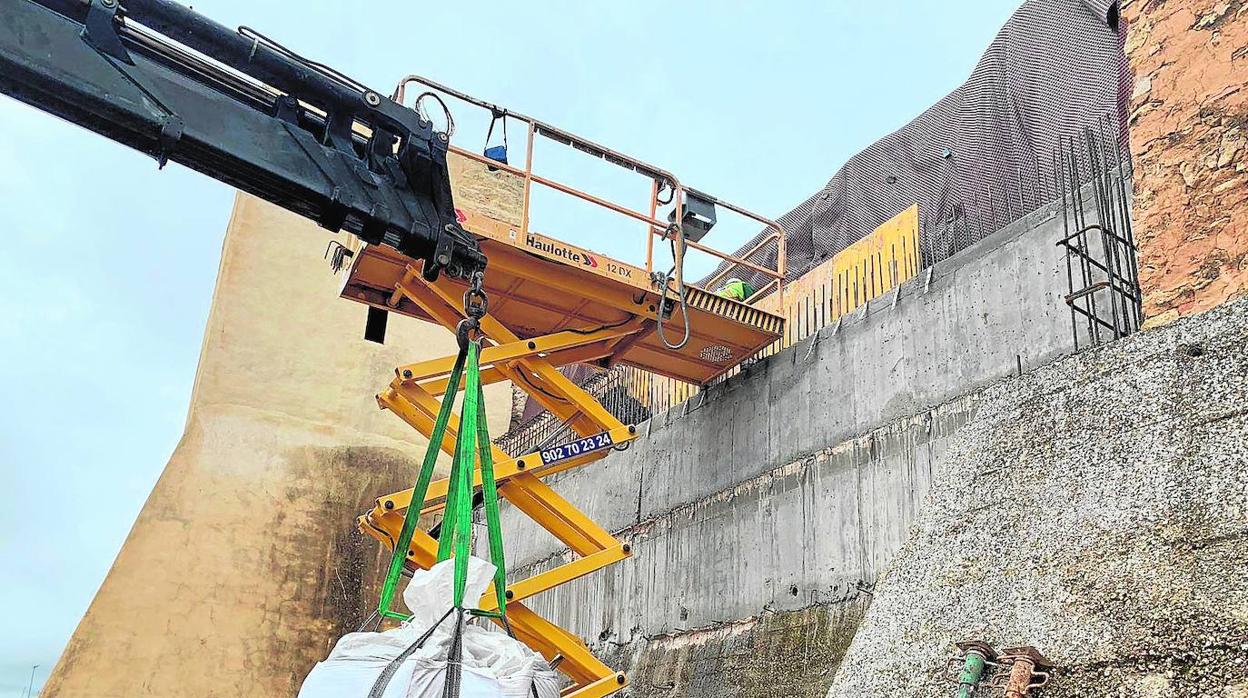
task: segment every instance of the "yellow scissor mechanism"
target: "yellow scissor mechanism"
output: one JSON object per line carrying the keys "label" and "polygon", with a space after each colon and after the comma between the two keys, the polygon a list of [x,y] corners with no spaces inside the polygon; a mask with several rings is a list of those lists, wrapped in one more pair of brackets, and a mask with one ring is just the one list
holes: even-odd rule
{"label": "yellow scissor mechanism", "polygon": [[[657,218],[660,188],[670,187],[677,212],[687,192],[671,175],[524,116],[510,113],[417,77],[409,79],[529,124],[529,148],[524,170],[453,147],[452,152],[524,179],[524,212],[518,228],[471,211],[458,210],[465,229],[477,236],[488,260],[485,284],[491,307],[478,321],[484,347],[480,353],[480,383],[512,382],[582,437],[569,443],[513,457],[492,446],[497,494],[563,542],[575,555],[573,561],[508,585],[505,593],[507,617],[515,637],[547,658],[572,681],[564,695],[586,698],[609,695],[627,684],[626,677],[597,659],[580,638],[526,608],[524,600],[631,556],[631,545],[614,537],[542,481],[544,477],[593,462],[637,437],[637,426],[621,423],[591,395],[563,375],[558,368],[577,362],[608,367],[620,362],[688,382],[705,384],[776,340],[783,332],[783,319],[744,302],[728,299],[670,277],[657,284],[652,281],[654,237],[675,242],[678,267],[686,247],[704,250],[734,264],[771,276],[773,292],[783,284],[783,231],[776,223],[715,200],[716,204],[750,217],[776,231],[768,239],[781,260],[773,270],[748,259],[765,248],[762,243],[740,258],[727,255],[686,239],[675,225]],[[464,282],[444,277],[428,282],[410,260],[383,246],[368,246],[356,255],[342,295],[375,307],[429,321],[453,331],[464,317]],[[533,183],[548,186],[639,220],[647,226],[647,265],[643,269],[528,231],[528,204]],[[654,180],[650,215],[627,209],[532,173],[532,142],[541,133],[649,176]],[[396,367],[396,378],[376,397],[379,403],[429,439],[455,360],[452,356]],[[413,496],[410,489],[382,496],[359,520],[361,530],[393,548]],[[660,313],[683,299],[690,326],[688,341],[677,347],[655,335]],[[427,569],[436,561],[437,540],[418,528],[407,553],[408,567]],[[449,483],[443,478],[430,485],[420,513],[435,513],[444,507]],[[459,420],[452,416],[439,447],[451,454],[459,434]],[[483,611],[498,609],[493,587],[479,601]],[[473,486],[481,486],[481,472],[477,469]]]}

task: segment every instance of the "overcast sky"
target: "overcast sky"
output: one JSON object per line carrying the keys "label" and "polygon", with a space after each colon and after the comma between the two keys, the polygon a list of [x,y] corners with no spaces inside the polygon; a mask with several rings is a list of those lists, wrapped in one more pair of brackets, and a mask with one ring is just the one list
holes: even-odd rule
{"label": "overcast sky", "polygon": [[[236,0],[203,0],[195,8],[227,26],[246,24],[387,94],[402,74],[419,73],[548,121],[671,170],[686,183],[776,218],[822,186],[849,156],[917,115],[962,82],[1018,0],[942,0],[770,2],[365,2],[310,0],[295,4]],[[0,204],[5,214],[0,279],[0,617],[0,698],[23,696],[33,664],[37,690],[83,614],[182,431],[233,190],[173,164],[160,173],[150,159],[10,100],[0,97]],[[560,230],[564,209],[550,207],[535,227],[638,262],[630,240],[598,229]],[[455,143],[477,150],[485,137],[480,122],[464,116]],[[585,186],[617,187],[612,175],[593,170],[579,173]],[[725,225],[719,244],[729,247],[754,231]],[[548,161],[570,179],[574,164],[553,153]]]}

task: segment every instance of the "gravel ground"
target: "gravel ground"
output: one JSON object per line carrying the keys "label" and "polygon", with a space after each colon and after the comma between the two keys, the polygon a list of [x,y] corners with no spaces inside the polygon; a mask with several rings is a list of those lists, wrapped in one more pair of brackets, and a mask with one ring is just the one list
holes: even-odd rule
{"label": "gravel ground", "polygon": [[981,638],[996,646],[1034,645],[1060,668],[1052,684],[1037,694],[1045,698],[1115,696],[1248,698],[1248,299],[1066,359],[988,388],[978,415],[950,448],[911,537],[877,587],[874,600],[828,694],[832,697],[952,695],[954,683],[942,671],[956,641]]}

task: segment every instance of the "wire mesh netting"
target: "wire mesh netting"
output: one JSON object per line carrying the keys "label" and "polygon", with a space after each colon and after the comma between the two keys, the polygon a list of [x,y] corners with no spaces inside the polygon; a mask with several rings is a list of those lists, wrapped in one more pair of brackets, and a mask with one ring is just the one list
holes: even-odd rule
{"label": "wire mesh netting", "polygon": [[[1118,18],[1117,3],[1109,0],[1028,0],[1015,12],[985,52],[967,82],[904,127],[873,144],[849,160],[824,187],[778,219],[787,231],[787,276],[795,279],[914,204],[919,204],[922,252],[927,265],[943,260],[1040,206],[1059,198],[1050,155],[1059,144],[1110,115],[1112,129],[1125,144],[1125,125],[1130,86],[1129,70],[1123,50],[1124,32]],[[761,286],[767,280],[742,267],[727,274]],[[776,244],[751,258],[764,267],[775,265]],[[740,249],[746,251],[765,238],[765,231]]]}
{"label": "wire mesh netting", "polygon": [[[1071,184],[1060,155],[1075,141],[1095,140],[1129,169],[1126,123],[1131,85],[1117,0],[1026,0],[1001,29],[963,85],[901,129],[879,140],[850,159],[822,189],[778,219],[786,230],[786,276],[791,280],[802,276],[917,203],[919,212],[919,248],[925,268],[952,256],[1045,205],[1063,200]],[[602,374],[586,367],[568,367],[565,371],[625,423],[637,423],[691,396],[697,388],[668,379],[647,379],[644,373],[624,366]],[[530,401],[522,422],[497,441],[508,453],[526,453],[573,437],[569,427]],[[775,268],[778,247],[773,241],[749,257],[758,266]],[[770,279],[740,266],[723,275],[763,287]],[[738,250],[737,256],[757,246],[769,232],[765,230]],[[763,357],[781,348],[780,343],[759,353]],[[711,276],[733,265],[724,263]],[[808,327],[804,337],[820,328]]]}

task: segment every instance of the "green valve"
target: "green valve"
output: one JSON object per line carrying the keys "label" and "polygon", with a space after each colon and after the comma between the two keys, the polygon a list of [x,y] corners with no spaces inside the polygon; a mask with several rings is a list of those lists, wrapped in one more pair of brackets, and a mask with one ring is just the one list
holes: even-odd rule
{"label": "green valve", "polygon": [[958,698],[971,698],[983,675],[986,665],[986,658],[976,652],[969,652],[965,658],[963,668],[959,676]]}
{"label": "green valve", "polygon": [[984,677],[986,669],[995,660],[996,652],[991,646],[979,641],[957,642],[957,647],[961,652],[960,656],[952,658],[951,665],[960,660],[961,668],[957,677],[958,685],[957,698],[972,698]]}

